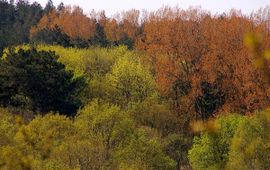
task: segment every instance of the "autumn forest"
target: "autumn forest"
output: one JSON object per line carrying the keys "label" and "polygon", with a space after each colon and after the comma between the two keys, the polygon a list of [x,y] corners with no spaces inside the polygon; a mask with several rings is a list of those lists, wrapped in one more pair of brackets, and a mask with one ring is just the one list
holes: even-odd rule
{"label": "autumn forest", "polygon": [[214,14],[201,8],[190,7],[187,11],[177,7],[164,6],[155,11],[138,10],[134,9],[120,12],[108,17],[104,11],[84,10],[78,6],[70,6],[63,3],[56,5],[50,0],[44,8],[38,2],[32,3],[25,0],[12,1],[0,0],[0,170],[104,170],[108,169],[139,170],[217,170],[221,169],[236,170],[270,170],[270,6],[256,10],[248,15],[234,9],[229,12],[221,14]]}

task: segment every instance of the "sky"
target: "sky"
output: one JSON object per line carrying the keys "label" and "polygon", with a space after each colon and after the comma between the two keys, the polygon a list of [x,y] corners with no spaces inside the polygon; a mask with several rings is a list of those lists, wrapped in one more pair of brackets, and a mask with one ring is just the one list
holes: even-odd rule
{"label": "sky", "polygon": [[[83,8],[84,12],[90,12],[93,8],[97,11],[101,10],[105,10],[107,15],[110,16],[116,13],[116,12],[120,12],[124,10],[128,10],[133,8],[138,9],[146,9],[151,11],[158,9],[164,5],[177,6],[183,9],[187,9],[191,6],[196,7],[200,6],[203,9],[211,11],[212,14],[219,13],[227,12],[232,8],[236,9],[240,9],[244,14],[248,14],[255,10],[265,6],[270,5],[270,0],[53,0],[55,7],[62,2],[66,5],[77,5]],[[30,3],[36,1],[44,7],[48,0],[29,0]]]}

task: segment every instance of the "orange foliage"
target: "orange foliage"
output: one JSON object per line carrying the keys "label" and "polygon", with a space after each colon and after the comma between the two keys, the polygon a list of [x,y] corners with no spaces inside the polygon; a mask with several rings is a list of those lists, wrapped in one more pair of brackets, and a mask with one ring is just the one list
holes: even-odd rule
{"label": "orange foliage", "polygon": [[106,35],[109,41],[118,41],[122,39],[126,36],[131,39],[134,40],[135,40],[139,30],[139,17],[140,13],[138,10],[133,10],[135,9],[126,12],[122,12],[121,15],[119,14],[116,15],[115,18],[108,19],[104,26]]}
{"label": "orange foliage", "polygon": [[212,109],[214,113],[223,112],[231,112],[250,113],[255,110],[265,108],[270,104],[269,99],[269,87],[263,76],[254,65],[252,56],[243,42],[243,39],[248,32],[260,32],[265,39],[262,50],[270,47],[270,24],[269,20],[270,16],[270,6],[253,13],[249,16],[244,16],[240,11],[232,10],[230,13],[221,15],[211,15],[210,13],[199,8],[191,8],[188,10],[182,10],[178,8],[164,7],[154,12],[144,12],[141,18],[139,10],[131,10],[117,15],[113,18],[107,18],[104,12],[97,13],[93,12],[92,18],[87,17],[79,7],[67,7],[60,11],[51,11],[48,16],[44,16],[36,27],[31,30],[31,35],[43,29],[52,29],[56,26],[60,27],[62,31],[72,38],[76,38],[89,39],[95,35],[97,23],[104,28],[105,37],[111,42],[117,42],[128,39],[135,42],[135,48],[148,54],[143,60],[147,65],[152,66],[152,70],[155,75],[157,84],[162,94],[173,101],[174,107],[179,115],[186,112],[195,117],[199,109],[195,109],[196,101],[199,97],[203,98],[207,90],[203,89],[203,83],[206,89],[211,88],[207,93],[220,95],[225,97],[225,101],[217,102],[219,105]]}
{"label": "orange foliage", "polygon": [[32,36],[36,33],[44,29],[53,29],[57,26],[65,33],[70,37],[74,39],[77,38],[85,39],[86,40],[94,36],[95,32],[95,21],[91,19],[84,14],[82,9],[76,6],[72,7],[68,6],[63,9],[64,10],[58,11],[53,10],[47,15],[43,16],[37,26],[31,29],[31,36]]}
{"label": "orange foliage", "polygon": [[[175,8],[165,7],[155,12],[149,13],[144,20],[144,29],[143,36],[138,38],[136,45],[137,49],[147,52],[149,56],[148,60],[154,67],[157,79],[157,83],[164,95],[171,97],[171,90],[175,82],[180,79],[192,82],[192,88],[186,97],[182,97],[187,105],[186,111],[191,113],[194,112],[194,106],[195,98],[201,94],[201,82],[207,82],[211,84],[218,83],[218,87],[225,93],[225,103],[215,112],[232,112],[249,113],[256,109],[261,109],[269,106],[269,88],[262,75],[258,72],[254,66],[252,57],[243,42],[244,35],[251,31],[261,32],[268,41],[264,44],[265,48],[270,47],[270,39],[269,28],[266,23],[260,22],[255,23],[254,20],[243,15],[238,11],[232,10],[228,15],[212,16],[207,12],[197,9],[190,9],[186,11]],[[268,13],[264,11],[264,16]],[[185,70],[187,66],[189,70]]]}

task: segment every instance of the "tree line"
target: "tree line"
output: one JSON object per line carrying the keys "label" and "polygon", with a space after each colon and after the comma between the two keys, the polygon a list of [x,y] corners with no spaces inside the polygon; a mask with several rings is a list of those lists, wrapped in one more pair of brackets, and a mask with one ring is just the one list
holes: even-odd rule
{"label": "tree line", "polygon": [[133,10],[123,12],[108,18],[104,11],[87,14],[79,7],[66,6],[62,3],[56,7],[49,0],[44,9],[37,3],[30,4],[26,1],[9,2],[0,0],[0,45],[1,49],[0,70],[0,91],[1,119],[0,132],[3,136],[0,141],[0,167],[6,169],[125,169],[190,169],[234,169],[240,166],[244,169],[269,169],[269,141],[267,137],[269,130],[269,92],[270,7],[265,7],[246,16],[236,9],[218,16],[198,8],[182,9],[176,7],[164,7],[152,12]]}

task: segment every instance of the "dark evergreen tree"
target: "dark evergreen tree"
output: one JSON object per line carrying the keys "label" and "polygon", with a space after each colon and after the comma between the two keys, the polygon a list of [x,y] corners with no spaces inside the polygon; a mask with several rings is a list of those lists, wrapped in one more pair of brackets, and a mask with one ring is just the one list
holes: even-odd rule
{"label": "dark evergreen tree", "polygon": [[71,39],[70,43],[71,41],[71,46],[73,46],[79,48],[88,48],[89,46],[89,41],[88,40],[84,40],[78,37],[74,39]]}
{"label": "dark evergreen tree", "polygon": [[221,90],[220,86],[219,88],[220,83],[216,82],[212,84],[207,82],[202,82],[201,84],[201,88],[202,94],[197,96],[195,102],[195,109],[198,114],[199,112],[199,115],[200,119],[205,120],[206,120],[212,116],[225,102],[225,93]]}
{"label": "dark evergreen tree", "polygon": [[72,72],[65,69],[65,65],[57,61],[57,57],[54,52],[37,51],[36,49],[26,50],[20,49],[18,52],[10,51],[5,58],[1,60],[0,65],[0,103],[6,107],[10,106],[17,107],[23,105],[30,105],[34,112],[46,113],[50,111],[59,112],[62,114],[73,115],[81,105],[81,103],[78,96],[85,85],[85,79],[81,77],[74,79]]}
{"label": "dark evergreen tree", "polygon": [[16,21],[14,24],[14,30],[16,29],[15,34],[17,38],[15,43],[17,44],[28,43],[29,41],[30,30],[32,26],[36,25],[42,16],[42,7],[37,3],[29,4],[28,1],[25,1],[21,0],[20,2],[19,0],[16,6]]}
{"label": "dark evergreen tree", "polygon": [[64,3],[62,1],[57,7],[57,11],[63,11],[61,10],[65,9]]}
{"label": "dark evergreen tree", "polygon": [[31,38],[31,43],[40,43],[44,44],[59,45],[66,47],[72,46],[70,41],[71,41],[69,36],[62,32],[60,28],[57,25],[53,30],[45,29],[44,29],[40,31]]}
{"label": "dark evergreen tree", "polygon": [[29,36],[31,27],[37,24],[40,19],[41,18],[43,9],[42,8],[38,3],[29,4],[28,1],[21,0],[17,1],[16,5],[15,6],[13,1],[8,2],[3,0],[0,0],[0,51],[1,51],[6,47],[11,45],[15,45],[29,42]]}
{"label": "dark evergreen tree", "polygon": [[121,39],[117,42],[117,44],[122,45],[124,45],[128,47],[128,49],[132,50],[134,45],[134,41],[129,37],[128,36],[126,33],[122,33],[124,34]]}
{"label": "dark evergreen tree", "polygon": [[109,43],[106,37],[105,30],[104,32],[104,27],[100,24],[97,21],[96,26],[96,30],[95,35],[90,41],[90,45],[98,45],[102,47],[107,47]]}
{"label": "dark evergreen tree", "polygon": [[48,0],[48,1],[45,7],[43,13],[44,11],[44,15],[46,15],[50,13],[51,11],[55,9],[55,7],[52,1],[53,0]]}
{"label": "dark evergreen tree", "polygon": [[0,38],[0,51],[2,51],[4,47],[5,47],[15,41],[15,36],[13,35],[12,37],[13,29],[13,24],[15,21],[15,8],[12,4],[11,6],[7,1],[0,0]]}

